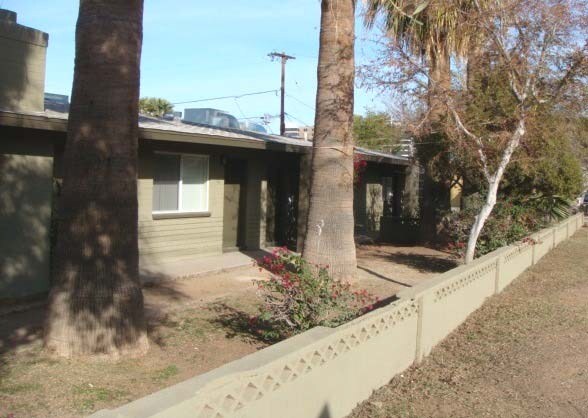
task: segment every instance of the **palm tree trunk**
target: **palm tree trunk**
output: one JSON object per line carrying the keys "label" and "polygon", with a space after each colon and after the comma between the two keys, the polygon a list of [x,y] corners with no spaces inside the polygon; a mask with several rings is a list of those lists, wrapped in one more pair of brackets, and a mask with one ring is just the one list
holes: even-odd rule
{"label": "palm tree trunk", "polygon": [[303,250],[303,257],[309,262],[324,266],[328,265],[330,273],[337,279],[352,280],[356,277],[356,256],[354,238],[353,195],[353,153],[354,147],[352,134],[354,91],[354,26],[355,0],[322,0],[321,9],[321,25],[315,124],[311,172],[311,182],[307,230]]}
{"label": "palm tree trunk", "polygon": [[424,140],[422,156],[423,154],[426,161],[420,161],[424,168],[423,195],[421,221],[423,239],[430,242],[438,240],[441,229],[442,220],[440,215],[450,207],[449,185],[442,180],[435,179],[433,174],[434,170],[429,159],[433,157],[440,158],[447,158],[447,155],[434,155],[439,152],[443,152],[442,139],[443,131],[441,125],[446,116],[445,99],[446,92],[450,91],[451,85],[450,52],[442,40],[440,45],[436,46],[429,54],[429,87],[428,98],[431,132]]}
{"label": "palm tree trunk", "polygon": [[58,356],[97,355],[115,356],[143,354],[148,348],[138,267],[137,170],[139,77],[142,36],[143,0],[81,0],[76,31],[76,59],[67,139],[63,161],[64,169],[63,187],[58,210],[57,242],[54,255],[53,284],[49,299],[49,309],[45,332],[45,347]]}

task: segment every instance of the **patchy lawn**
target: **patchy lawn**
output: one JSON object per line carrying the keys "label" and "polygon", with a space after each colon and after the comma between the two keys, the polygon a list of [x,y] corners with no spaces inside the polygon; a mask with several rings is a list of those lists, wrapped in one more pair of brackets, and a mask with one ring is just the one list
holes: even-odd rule
{"label": "patchy lawn", "polygon": [[[42,307],[0,316],[0,418],[13,414],[13,418],[30,417],[73,417],[87,415],[99,409],[114,407],[215,368],[267,346],[248,330],[248,317],[256,314],[258,301],[252,280],[265,278],[268,274],[253,267],[245,267],[237,270],[197,278],[163,282],[145,287],[144,292],[151,347],[149,353],[143,358],[113,362],[69,361],[47,357],[42,352],[41,339],[44,311]],[[359,285],[382,298],[391,297],[399,290],[454,266],[446,254],[419,247],[371,246],[363,246],[358,249]]]}
{"label": "patchy lawn", "polygon": [[430,417],[588,417],[588,228],[583,228],[568,241],[564,242],[523,275],[501,294],[492,298],[441,344],[419,366],[414,366],[379,390],[368,400],[358,406],[349,418]]}

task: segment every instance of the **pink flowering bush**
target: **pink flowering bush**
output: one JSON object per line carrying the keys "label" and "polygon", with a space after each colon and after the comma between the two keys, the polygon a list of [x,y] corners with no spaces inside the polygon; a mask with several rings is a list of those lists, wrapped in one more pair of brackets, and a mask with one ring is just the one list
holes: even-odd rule
{"label": "pink flowering bush", "polygon": [[354,185],[358,185],[361,183],[363,175],[366,169],[367,165],[367,161],[356,155],[353,162],[354,168]]}
{"label": "pink flowering bush", "polygon": [[260,309],[260,315],[252,319],[264,338],[270,340],[282,339],[317,326],[337,326],[372,309],[377,299],[364,290],[353,290],[350,284],[333,279],[328,273],[328,266],[314,266],[305,261],[302,257],[283,248],[279,248],[257,262],[260,269],[264,268],[271,272],[270,279],[255,281],[263,303]]}

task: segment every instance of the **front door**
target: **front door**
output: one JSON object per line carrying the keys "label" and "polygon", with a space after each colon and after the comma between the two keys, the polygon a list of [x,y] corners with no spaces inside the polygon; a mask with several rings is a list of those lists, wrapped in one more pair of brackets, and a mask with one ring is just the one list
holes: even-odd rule
{"label": "front door", "polygon": [[242,230],[244,225],[243,219],[245,186],[244,181],[246,177],[246,164],[244,160],[228,159],[225,165],[224,199],[223,220],[223,251],[236,251],[242,246],[243,234]]}

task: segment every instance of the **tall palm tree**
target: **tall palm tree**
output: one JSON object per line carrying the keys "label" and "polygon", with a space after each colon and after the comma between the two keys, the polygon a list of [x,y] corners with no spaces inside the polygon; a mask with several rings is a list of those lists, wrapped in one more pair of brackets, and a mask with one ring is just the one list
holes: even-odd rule
{"label": "tall palm tree", "polygon": [[379,16],[383,16],[386,32],[413,54],[426,61],[429,71],[429,82],[428,99],[430,132],[418,149],[418,157],[425,169],[424,184],[424,198],[421,205],[422,211],[421,216],[424,236],[425,240],[434,240],[439,232],[440,214],[443,210],[449,209],[449,186],[452,176],[445,179],[434,178],[435,164],[439,165],[448,164],[448,150],[443,140],[442,124],[446,117],[444,97],[451,87],[451,64],[450,57],[452,53],[462,55],[467,51],[470,34],[463,23],[464,17],[472,6],[473,0],[367,0],[367,9],[365,15],[365,23],[368,28],[372,27]]}
{"label": "tall palm tree", "polygon": [[57,239],[53,262],[53,279],[45,332],[45,347],[60,356],[96,355],[116,356],[144,353],[148,346],[145,329],[142,294],[138,270],[137,176],[139,75],[142,40],[143,0],[81,0],[76,30],[76,54],[73,87],[67,138],[63,160],[63,186],[58,208]]}
{"label": "tall palm tree", "polygon": [[354,28],[355,0],[321,0],[321,23],[314,139],[311,167],[311,183],[306,235],[303,247],[303,257],[311,263],[329,266],[330,273],[336,278],[344,280],[353,280],[356,274],[356,256],[354,238],[353,195],[353,152],[354,148],[352,127],[353,123],[354,79],[355,72],[354,57]]}

